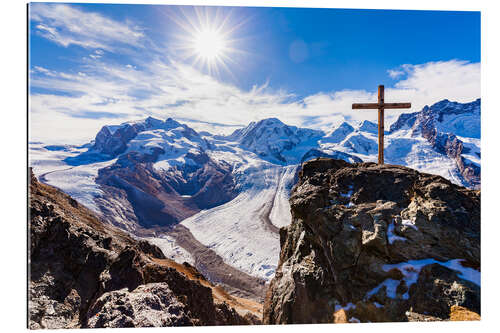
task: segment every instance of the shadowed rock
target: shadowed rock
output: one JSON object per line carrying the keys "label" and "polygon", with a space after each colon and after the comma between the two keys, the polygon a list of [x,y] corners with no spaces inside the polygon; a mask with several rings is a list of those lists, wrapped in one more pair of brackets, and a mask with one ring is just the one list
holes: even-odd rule
{"label": "shadowed rock", "polygon": [[[138,241],[116,228],[103,223],[89,210],[55,188],[39,183],[31,173],[29,192],[29,327],[33,329],[44,328],[113,327],[167,326],[174,325],[218,325],[255,323],[260,321],[244,311],[245,318],[224,302],[238,304],[236,300],[208,282],[195,268],[176,264],[165,258],[160,249],[144,241]],[[213,292],[216,288],[218,295],[216,300]]]}
{"label": "shadowed rock", "polygon": [[406,313],[412,307],[432,317],[448,318],[451,305],[459,305],[479,313],[480,225],[480,192],[457,186],[442,177],[421,173],[405,167],[370,163],[348,163],[344,161],[320,158],[303,164],[298,183],[293,189],[290,200],[292,213],[292,224],[280,230],[281,251],[278,268],[267,292],[264,307],[264,324],[289,323],[326,323],[336,321],[409,321]]}

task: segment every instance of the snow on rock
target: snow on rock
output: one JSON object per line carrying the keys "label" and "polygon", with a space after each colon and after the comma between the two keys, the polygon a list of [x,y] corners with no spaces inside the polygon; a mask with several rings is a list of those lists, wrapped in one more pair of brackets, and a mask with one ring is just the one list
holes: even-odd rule
{"label": "snow on rock", "polygon": [[446,100],[436,103],[429,108],[436,113],[436,127],[439,132],[450,133],[456,134],[454,135],[472,138],[479,139],[481,131],[480,130],[481,121],[480,116],[480,98],[471,103],[463,104]]}
{"label": "snow on rock", "polygon": [[167,170],[174,166],[181,166],[187,164],[197,164],[192,159],[185,157],[189,153],[196,154],[201,151],[204,151],[207,147],[205,140],[196,134],[188,137],[185,136],[185,128],[180,125],[176,127],[156,129],[141,132],[133,139],[129,143],[126,152],[138,152],[151,155],[155,154],[155,150],[161,152],[157,157],[153,165],[156,170]]}
{"label": "snow on rock", "polygon": [[418,227],[415,225],[415,221],[414,220],[406,219],[402,219],[401,224],[402,222],[402,225],[413,228],[414,230],[418,231]]}
{"label": "snow on rock", "polygon": [[355,304],[351,303],[347,303],[345,306],[339,305],[341,304],[336,304],[335,307],[335,312],[336,312],[342,309],[346,311],[348,311],[355,308],[356,307]]}
{"label": "snow on rock", "polygon": [[260,157],[269,161],[280,164],[298,163],[300,159],[312,146],[316,145],[317,141],[325,134],[321,131],[286,125],[276,118],[270,118],[256,122],[252,122],[245,128],[236,130],[229,136],[224,138],[230,141],[235,141],[239,142],[241,146],[255,153]]}
{"label": "snow on rock", "polygon": [[401,281],[388,278],[376,287],[367,293],[366,298],[368,298],[371,296],[376,294],[381,288],[385,286],[388,297],[392,298],[396,298],[396,294],[397,286],[401,283],[399,282]]}
{"label": "snow on rock", "polygon": [[330,133],[323,137],[321,140],[322,143],[339,143],[344,140],[347,136],[353,132],[354,132],[354,128],[349,124],[346,122],[344,122],[340,125]]}
{"label": "snow on rock", "polygon": [[378,147],[377,142],[373,139],[363,135],[364,134],[356,134],[358,135],[353,135],[344,141],[341,145],[347,148],[352,152],[366,155],[378,153]]}
{"label": "snow on rock", "polygon": [[178,263],[182,264],[182,263],[186,262],[194,266],[195,261],[191,254],[185,250],[185,249],[178,245],[175,239],[168,235],[163,235],[160,237],[151,237],[143,238],[154,245],[158,246],[166,257],[173,260]]}
{"label": "snow on rock", "polygon": [[[402,295],[403,299],[409,299],[409,287],[413,284],[416,283],[420,272],[425,266],[437,263],[438,264],[448,268],[459,272],[459,277],[480,286],[480,272],[472,268],[461,266],[461,259],[453,259],[443,262],[438,261],[429,257],[428,259],[415,260],[394,264],[389,264],[383,265],[383,270],[387,272],[395,268],[399,269],[403,274],[403,279],[408,287],[408,291]],[[367,298],[375,294],[384,286],[387,288],[387,295],[391,298],[396,298],[396,290],[401,281],[388,278],[379,285],[367,293]]]}
{"label": "snow on rock", "polygon": [[378,134],[378,125],[374,123],[367,120],[366,120],[362,122],[358,128],[359,131],[364,132],[375,134]]}
{"label": "snow on rock", "polygon": [[394,229],[395,227],[394,223],[389,224],[387,234],[389,244],[393,244],[394,242],[398,240],[405,241],[407,240],[407,238],[399,236],[394,233]]}

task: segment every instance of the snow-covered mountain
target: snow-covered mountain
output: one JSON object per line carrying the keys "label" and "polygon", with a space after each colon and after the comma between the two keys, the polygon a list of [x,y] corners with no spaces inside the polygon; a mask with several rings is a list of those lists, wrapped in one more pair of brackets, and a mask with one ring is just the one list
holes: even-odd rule
{"label": "snow-covered mountain", "polygon": [[[319,156],[343,159],[350,162],[377,161],[377,125],[368,121],[357,124],[342,123],[326,132],[287,125],[275,117],[251,123],[227,136],[200,133],[170,118],[164,121],[150,118],[139,121],[103,127],[92,142],[81,147],[65,146],[45,146],[39,142],[30,144],[30,163],[40,180],[60,188],[102,216],[105,220],[138,236],[148,238],[163,249],[166,255],[178,261],[188,260],[204,272],[199,254],[213,251],[227,263],[245,273],[268,280],[273,276],[279,256],[279,227],[289,224],[291,220],[288,197],[302,162]],[[414,113],[402,114],[385,134],[385,163],[404,165],[426,172],[438,174],[457,184],[472,187],[480,187],[480,100],[464,104],[444,100]]]}
{"label": "snow-covered mountain", "polygon": [[232,134],[224,138],[229,141],[235,141],[239,143],[241,147],[251,151],[256,154],[261,158],[279,164],[294,164],[298,163],[305,152],[309,150],[325,134],[321,131],[304,128],[298,128],[295,126],[288,126],[276,118],[269,118],[257,122],[253,122],[244,128],[235,130]]}
{"label": "snow-covered mountain", "polygon": [[390,127],[390,134],[400,134],[409,135],[413,138],[424,138],[432,147],[437,152],[448,157],[455,162],[460,179],[454,182],[477,189],[480,185],[480,126],[481,122],[480,113],[480,98],[475,101],[465,104],[444,100],[436,103],[429,107],[425,106],[420,112],[403,115]]}

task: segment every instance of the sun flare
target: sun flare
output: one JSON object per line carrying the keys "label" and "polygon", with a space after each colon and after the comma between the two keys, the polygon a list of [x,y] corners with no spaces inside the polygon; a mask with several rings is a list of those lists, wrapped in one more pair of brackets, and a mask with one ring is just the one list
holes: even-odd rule
{"label": "sun flare", "polygon": [[238,15],[232,10],[228,10],[220,8],[215,9],[208,7],[200,8],[196,7],[192,10],[184,9],[176,13],[172,12],[168,14],[169,18],[180,28],[176,35],[176,42],[173,46],[174,49],[180,51],[180,55],[184,58],[184,61],[191,62],[193,66],[207,71],[209,74],[219,76],[222,70],[232,76],[230,65],[235,65],[241,55],[246,52],[241,49],[244,38],[241,35],[241,27],[246,23],[247,19]]}
{"label": "sun flare", "polygon": [[214,61],[218,57],[223,56],[226,48],[226,41],[222,35],[218,32],[214,30],[206,29],[201,31],[195,36],[194,41],[194,50],[198,56],[202,57],[207,61]]}

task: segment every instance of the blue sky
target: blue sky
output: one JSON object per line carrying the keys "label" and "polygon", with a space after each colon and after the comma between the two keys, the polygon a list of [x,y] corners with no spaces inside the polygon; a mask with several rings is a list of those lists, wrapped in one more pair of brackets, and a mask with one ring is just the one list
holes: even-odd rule
{"label": "blue sky", "polygon": [[[444,98],[465,102],[480,98],[480,12],[357,10],[285,8],[151,6],[147,5],[42,4],[30,6],[30,110],[32,139],[47,141],[84,142],[90,140],[101,125],[118,123],[151,115],[160,118],[173,117],[185,121],[197,129],[206,129],[225,133],[254,120],[275,116],[289,124],[328,130],[344,121],[376,120],[376,114],[350,111],[351,102],[373,101],[378,84],[386,84],[386,101],[412,101],[413,111]],[[210,28],[223,37],[225,47],[218,60],[205,63],[193,46],[200,32]],[[394,120],[403,110],[388,114],[388,123]]]}

